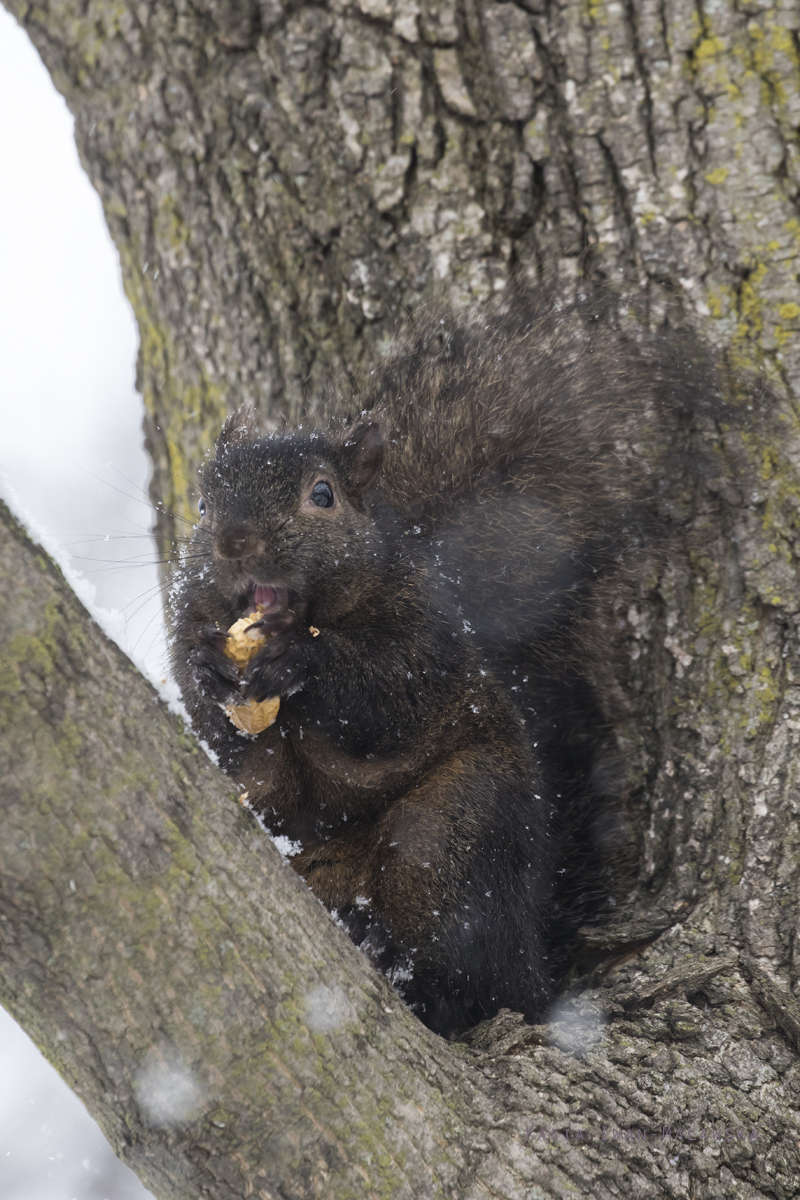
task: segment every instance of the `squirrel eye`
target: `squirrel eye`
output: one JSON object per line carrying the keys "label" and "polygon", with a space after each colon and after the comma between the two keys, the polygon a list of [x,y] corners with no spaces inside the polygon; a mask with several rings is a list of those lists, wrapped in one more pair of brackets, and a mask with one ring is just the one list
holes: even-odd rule
{"label": "squirrel eye", "polygon": [[198,511],[201,517],[205,516],[207,510],[207,506],[205,500],[201,497],[198,502]]}
{"label": "squirrel eye", "polygon": [[323,508],[329,508],[333,506],[334,500],[333,490],[327,482],[320,481],[313,487],[310,497],[311,502],[316,506]]}

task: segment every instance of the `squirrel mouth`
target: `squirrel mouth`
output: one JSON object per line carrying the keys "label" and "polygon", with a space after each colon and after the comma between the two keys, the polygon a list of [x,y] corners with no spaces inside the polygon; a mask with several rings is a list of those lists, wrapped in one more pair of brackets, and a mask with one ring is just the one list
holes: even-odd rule
{"label": "squirrel mouth", "polygon": [[250,612],[257,608],[265,612],[275,612],[285,610],[288,606],[288,588],[282,586],[255,584],[248,589],[243,600],[245,612]]}

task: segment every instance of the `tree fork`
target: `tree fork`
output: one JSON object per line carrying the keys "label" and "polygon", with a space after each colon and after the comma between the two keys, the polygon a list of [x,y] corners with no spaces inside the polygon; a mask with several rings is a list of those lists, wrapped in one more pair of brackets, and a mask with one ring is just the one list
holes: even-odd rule
{"label": "tree fork", "polygon": [[[555,1197],[588,1188],[595,1197],[636,1196],[726,1195],[727,1179],[749,1196],[792,1197],[800,1168],[796,1002],[764,969],[765,955],[737,964],[729,896],[714,888],[637,960],[556,1012],[549,1026],[530,1027],[508,1013],[471,1034],[474,1051],[439,1040],[416,1021],[338,929],[236,802],[231,789],[120,651],[101,634],[54,566],[3,507],[0,516],[0,778],[4,779],[0,840],[0,998],[84,1101],[117,1151],[161,1200],[293,1197]],[[787,886],[781,881],[775,914],[780,928]],[[785,830],[784,853],[796,842],[792,826]]]}

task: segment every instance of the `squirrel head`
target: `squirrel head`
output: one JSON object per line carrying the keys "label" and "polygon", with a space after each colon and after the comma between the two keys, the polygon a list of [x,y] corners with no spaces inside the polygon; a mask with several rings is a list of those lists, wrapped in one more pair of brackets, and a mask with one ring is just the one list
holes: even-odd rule
{"label": "squirrel head", "polygon": [[260,603],[268,612],[289,608],[303,619],[327,606],[331,615],[358,602],[359,595],[387,558],[384,540],[371,515],[371,505],[383,458],[383,431],[379,423],[366,417],[338,434],[299,429],[258,437],[251,410],[241,410],[226,421],[217,443],[215,457],[206,464],[201,476],[200,520],[193,549],[202,557],[204,574],[236,612],[247,612]]}

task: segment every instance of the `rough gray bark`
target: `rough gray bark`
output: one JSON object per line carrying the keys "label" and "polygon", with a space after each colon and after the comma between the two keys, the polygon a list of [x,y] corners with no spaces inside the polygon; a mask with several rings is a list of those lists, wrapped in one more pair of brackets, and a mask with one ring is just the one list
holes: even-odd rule
{"label": "rough gray bark", "polygon": [[[744,359],[765,361],[795,389],[800,368],[797,257],[800,233],[797,125],[800,118],[799,13],[796,3],[696,5],[687,0],[570,1],[330,0],[326,3],[110,0],[4,0],[32,37],[73,111],[81,158],[103,202],[141,334],[139,373],[155,470],[153,497],[170,512],[192,514],[193,466],[212,442],[226,409],[252,399],[270,421],[312,407],[331,371],[353,372],[439,281],[460,301],[479,301],[517,270],[574,273],[588,262],[662,306],[658,285],[667,282],[718,345],[736,342]],[[167,516],[160,529],[165,550],[175,527]]]}
{"label": "rough gray bark", "polygon": [[469,1101],[461,1098],[464,1079],[480,1080],[473,1065],[419,1025],[325,913],[237,802],[231,788],[120,651],[105,639],[48,559],[0,505],[2,792],[0,935],[3,964],[0,996],[94,1114],[113,1146],[159,1198],[302,1194],[319,1172],[332,1178],[337,1195],[400,1187],[399,1195],[436,1195],[436,1176],[454,1183],[469,1157],[461,1142],[469,1127]]}
{"label": "rough gray bark", "polygon": [[[724,886],[730,863],[721,868],[717,888],[685,887],[686,922],[674,924],[638,961],[562,1008],[549,1026],[529,1027],[510,1014],[473,1033],[473,1051],[440,1041],[415,1020],[339,931],[237,805],[230,789],[119,651],[103,637],[47,559],[3,509],[0,545],[0,777],[4,780],[0,841],[0,998],[83,1099],[120,1155],[160,1199],[349,1196],[435,1197],[632,1196],[793,1196],[798,1175],[800,1007],[775,968],[792,969],[773,952],[793,942],[797,871],[786,870],[796,833],[778,828],[782,805],[791,805],[791,717],[771,734],[772,766],[782,784],[760,791],[741,822],[754,847],[743,855],[738,887]],[[692,781],[693,767],[680,765],[669,781]],[[695,815],[702,826],[714,813],[711,797]],[[762,925],[749,943],[757,891]],[[681,813],[696,835],[690,804]]]}
{"label": "rough gray bark", "polygon": [[[156,467],[154,494],[171,511],[190,512],[192,463],[211,442],[225,408],[253,398],[268,421],[312,407],[330,371],[354,372],[439,280],[459,299],[478,301],[515,271],[574,273],[595,265],[637,292],[653,317],[680,309],[713,341],[768,369],[785,397],[778,424],[741,436],[706,430],[713,453],[749,465],[747,486],[687,498],[687,544],[621,617],[618,635],[628,654],[618,732],[635,782],[642,853],[638,885],[617,927],[592,936],[628,959],[547,1027],[524,1028],[510,1015],[474,1035],[472,1052],[438,1043],[407,1016],[248,826],[210,786],[174,727],[145,759],[135,756],[162,720],[124,667],[122,695],[110,685],[117,657],[88,632],[58,638],[41,570],[20,565],[25,539],[13,533],[4,570],[28,592],[18,608],[13,585],[3,607],[4,770],[21,777],[4,816],[4,1001],[76,1086],[119,1150],[160,1196],[345,1195],[788,1197],[796,1192],[800,1129],[798,903],[798,537],[798,147],[800,10],[745,3],[695,7],[680,0],[599,5],[361,0],[360,4],[78,2],[13,4],[74,111],[82,158],[102,196],[142,335],[140,370]],[[149,1052],[174,1047],[198,1077],[210,1107],[177,1133],[146,1127],[132,1089]],[[319,985],[343,989],[356,1015],[335,1032],[308,1032],[307,996]],[[130,958],[138,975],[135,1008],[126,994]],[[205,910],[224,880],[224,909]],[[165,517],[160,533],[166,550],[175,526]],[[160,759],[179,768],[155,783]],[[57,613],[75,604],[58,589]]]}

